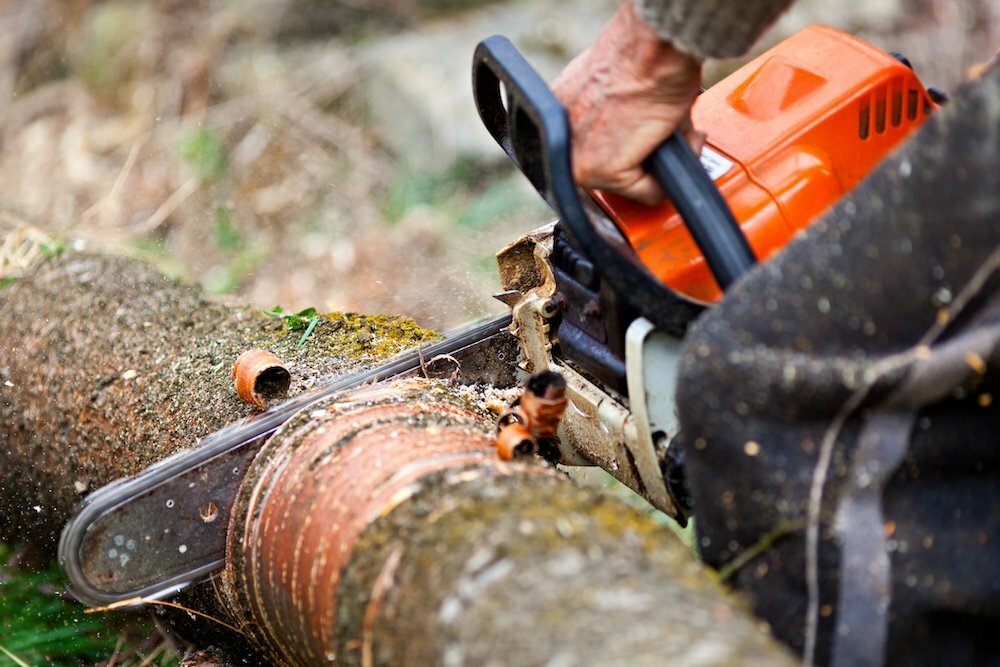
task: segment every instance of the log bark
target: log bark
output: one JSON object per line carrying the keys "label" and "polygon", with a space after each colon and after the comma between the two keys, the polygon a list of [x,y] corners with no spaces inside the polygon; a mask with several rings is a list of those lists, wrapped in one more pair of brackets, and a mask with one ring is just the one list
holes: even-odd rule
{"label": "log bark", "polygon": [[[187,605],[223,616],[275,664],[449,665],[486,664],[782,665],[792,661],[745,611],[690,555],[687,548],[649,516],[616,499],[573,486],[558,472],[542,465],[500,462],[492,452],[493,418],[474,392],[439,382],[420,380],[361,388],[292,418],[264,447],[245,478],[231,518],[226,572],[186,597]],[[138,470],[253,409],[237,399],[228,373],[239,351],[266,343],[290,365],[293,395],[318,380],[376,360],[427,335],[409,321],[393,318],[346,318],[323,324],[314,343],[299,349],[282,324],[251,311],[212,304],[193,291],[126,260],[69,255],[0,290],[4,316],[0,321],[0,444],[6,461],[0,474],[0,526],[5,537],[26,535],[42,545],[53,546],[61,526],[85,491]]]}
{"label": "log bark", "polygon": [[266,316],[253,309],[228,307],[205,298],[198,290],[165,277],[146,266],[119,257],[67,254],[0,290],[0,446],[5,464],[0,471],[0,539],[27,539],[54,552],[61,526],[84,495],[119,477],[132,474],[194,443],[197,439],[258,410],[238,399],[230,372],[240,352],[250,348],[267,348],[286,361],[294,379],[289,395],[300,394],[325,379],[371,365],[434,335],[404,318],[343,315],[321,321],[306,344],[298,346],[303,331],[289,331],[281,319]]}

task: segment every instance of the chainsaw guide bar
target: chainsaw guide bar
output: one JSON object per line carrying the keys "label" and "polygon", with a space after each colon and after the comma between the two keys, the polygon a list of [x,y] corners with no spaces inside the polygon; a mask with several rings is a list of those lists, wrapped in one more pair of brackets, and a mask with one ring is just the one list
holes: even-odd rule
{"label": "chainsaw guide bar", "polygon": [[509,332],[510,314],[466,328],[425,349],[413,350],[382,366],[345,376],[302,396],[296,397],[260,414],[235,422],[201,440],[195,447],[178,453],[129,478],[115,481],[89,495],[61,535],[58,555],[70,578],[73,595],[91,606],[105,605],[136,598],[157,599],[171,595],[223,567],[229,519],[236,493],[249,465],[268,437],[293,415],[343,391],[375,381],[419,374],[437,357],[458,363],[462,382],[487,382],[500,386],[514,384],[513,371],[518,352],[517,341]]}

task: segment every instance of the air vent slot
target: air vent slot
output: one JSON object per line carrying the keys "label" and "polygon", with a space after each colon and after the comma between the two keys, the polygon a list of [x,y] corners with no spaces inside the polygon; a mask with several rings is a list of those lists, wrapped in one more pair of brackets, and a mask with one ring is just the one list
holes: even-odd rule
{"label": "air vent slot", "polygon": [[907,105],[907,119],[910,121],[916,121],[920,107],[920,92],[916,89],[911,88],[908,92]]}
{"label": "air vent slot", "polygon": [[886,128],[886,121],[887,103],[885,87],[881,87],[876,93],[874,126],[876,133],[881,134],[885,132]]}
{"label": "air vent slot", "polygon": [[872,90],[859,100],[858,135],[862,141],[871,138],[873,134],[883,134],[890,130],[907,126],[916,121],[922,110],[927,114],[931,109],[925,94],[919,89],[919,83],[915,77],[901,77]]}
{"label": "air vent slot", "polygon": [[900,127],[902,123],[903,109],[903,97],[901,88],[898,90],[894,88],[892,96],[891,113],[891,122],[893,127],[896,128]]}

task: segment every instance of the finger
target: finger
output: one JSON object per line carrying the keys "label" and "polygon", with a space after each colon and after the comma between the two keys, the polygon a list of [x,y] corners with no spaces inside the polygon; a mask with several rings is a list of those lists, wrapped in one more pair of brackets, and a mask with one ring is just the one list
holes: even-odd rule
{"label": "finger", "polygon": [[678,126],[678,131],[682,133],[695,154],[699,157],[707,139],[707,134],[695,128],[689,113]]}
{"label": "finger", "polygon": [[685,132],[685,136],[694,153],[699,156],[700,156],[707,140],[707,135],[705,132],[691,128],[689,131]]}
{"label": "finger", "polygon": [[645,173],[628,186],[615,190],[618,194],[648,206],[656,206],[666,201],[666,195],[653,176]]}
{"label": "finger", "polygon": [[617,194],[649,206],[655,206],[666,200],[666,196],[657,183],[654,177],[638,167],[616,174],[613,181],[600,178],[600,173],[590,173],[581,169],[579,163],[574,163],[574,180],[585,189],[594,189]]}

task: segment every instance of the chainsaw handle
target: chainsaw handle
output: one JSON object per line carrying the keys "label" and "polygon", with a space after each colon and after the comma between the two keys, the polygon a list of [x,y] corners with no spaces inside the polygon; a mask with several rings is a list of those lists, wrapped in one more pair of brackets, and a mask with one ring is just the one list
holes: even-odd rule
{"label": "chainsaw handle", "polygon": [[[482,40],[475,52],[473,62],[473,87],[477,109],[486,128],[542,196],[557,213],[615,291],[643,315],[664,328],[673,329],[676,325],[655,305],[678,300],[675,294],[653,275],[626,243],[613,244],[595,229],[588,216],[572,176],[570,126],[567,113],[546,83],[508,40],[498,35]],[[719,285],[724,289],[756,262],[749,245],[721,195],[686,142],[677,133],[665,141],[644,164],[661,185],[694,237]]]}
{"label": "chainsaw handle", "polygon": [[643,164],[646,170],[651,173],[679,213],[703,255],[720,288],[724,290],[757,262],[746,237],[740,228],[728,205],[687,142],[678,131],[662,142]]}
{"label": "chainsaw handle", "polygon": [[[574,203],[576,186],[572,182],[569,158],[569,124],[565,110],[546,84],[506,37],[495,35],[480,42],[475,51],[473,62],[473,92],[480,118],[493,137],[546,201],[561,214],[560,202],[576,213]],[[568,185],[572,185],[572,197]]]}

